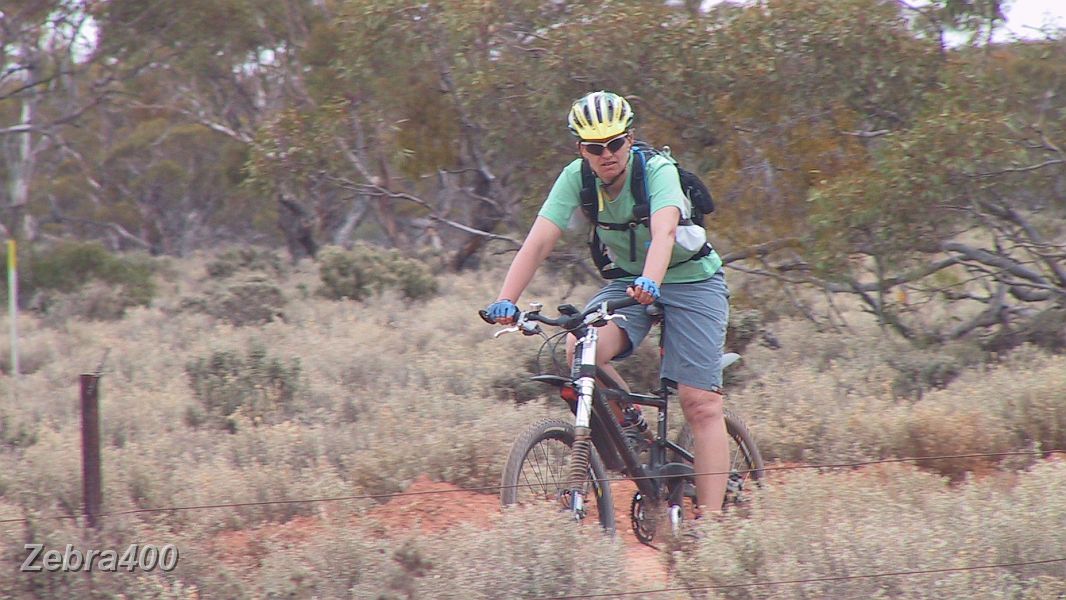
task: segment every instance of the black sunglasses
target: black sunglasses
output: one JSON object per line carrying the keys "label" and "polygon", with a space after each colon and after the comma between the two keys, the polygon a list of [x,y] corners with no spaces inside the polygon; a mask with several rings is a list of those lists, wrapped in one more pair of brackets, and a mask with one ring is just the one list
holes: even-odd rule
{"label": "black sunglasses", "polygon": [[629,137],[627,132],[604,143],[596,142],[586,142],[582,141],[581,145],[593,155],[597,156],[602,155],[605,149],[610,150],[612,154],[618,152],[624,145]]}

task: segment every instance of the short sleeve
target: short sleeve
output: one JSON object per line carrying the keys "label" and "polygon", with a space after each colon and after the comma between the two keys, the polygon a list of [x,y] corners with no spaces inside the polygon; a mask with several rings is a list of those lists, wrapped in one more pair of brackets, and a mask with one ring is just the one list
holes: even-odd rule
{"label": "short sleeve", "polygon": [[552,222],[563,230],[567,229],[575,209],[580,206],[581,174],[581,160],[577,159],[565,167],[556,180],[538,214]]}
{"label": "short sleeve", "polygon": [[677,206],[685,216],[691,215],[691,211],[680,185],[678,170],[675,164],[662,156],[652,156],[646,166],[648,191],[651,214],[667,206]]}

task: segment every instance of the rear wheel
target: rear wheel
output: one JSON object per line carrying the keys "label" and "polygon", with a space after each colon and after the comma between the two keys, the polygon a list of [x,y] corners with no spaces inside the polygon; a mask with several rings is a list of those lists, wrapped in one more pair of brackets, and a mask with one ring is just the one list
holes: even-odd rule
{"label": "rear wheel", "polygon": [[[729,409],[725,409],[724,414],[730,449],[729,481],[723,508],[727,508],[734,505],[741,505],[750,500],[752,495],[762,486],[765,474],[763,460],[756,444],[744,422]],[[695,444],[690,426],[686,423],[678,435],[676,443],[690,452]],[[681,457],[676,456],[672,459],[679,462],[684,462]]]}
{"label": "rear wheel", "polygon": [[[532,425],[516,439],[512,446],[502,477],[501,501],[504,506],[521,505],[552,505],[562,508],[569,508],[569,500],[567,492],[571,453],[574,437],[573,425],[559,419],[546,419]],[[595,518],[606,531],[613,533],[616,524],[611,490],[603,464],[595,448],[591,448],[588,476],[584,483],[585,513],[584,518]]]}

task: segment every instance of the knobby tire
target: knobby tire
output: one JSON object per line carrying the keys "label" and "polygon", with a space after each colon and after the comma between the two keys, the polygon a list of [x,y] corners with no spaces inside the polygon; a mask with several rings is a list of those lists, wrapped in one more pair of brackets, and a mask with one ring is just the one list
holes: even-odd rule
{"label": "knobby tire", "polygon": [[[569,451],[575,439],[573,424],[557,419],[544,419],[528,427],[513,443],[503,473],[501,484],[501,502],[505,507],[518,504],[555,502],[562,509],[562,505],[558,498],[559,492],[567,487],[569,468]],[[591,479],[587,483],[586,506],[594,504],[600,525],[608,534],[615,531],[615,518],[612,492],[603,463],[596,450],[592,447],[590,458]],[[551,461],[560,461],[555,465],[550,465]]]}

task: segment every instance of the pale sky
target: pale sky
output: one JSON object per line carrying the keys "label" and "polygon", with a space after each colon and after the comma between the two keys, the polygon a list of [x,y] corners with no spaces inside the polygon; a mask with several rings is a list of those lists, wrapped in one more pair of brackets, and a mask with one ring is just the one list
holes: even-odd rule
{"label": "pale sky", "polygon": [[[1036,29],[1048,24],[1061,29],[1066,29],[1066,0],[1008,0],[1008,7],[1006,11],[1007,23],[1002,26],[996,37],[999,42],[1013,38],[1033,38],[1038,39],[1043,37]],[[703,5],[705,9],[726,0],[704,0]],[[915,0],[917,4],[924,4],[919,0]],[[735,3],[739,0],[727,0]],[[834,0],[825,0],[829,2]]]}
{"label": "pale sky", "polygon": [[1012,34],[1019,37],[1041,38],[1040,33],[1030,28],[1038,28],[1046,24],[1050,24],[1059,28],[1066,28],[1066,0],[1014,0],[1009,3],[1006,13],[1007,22],[1004,27],[1007,31],[1007,38]]}

